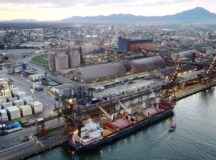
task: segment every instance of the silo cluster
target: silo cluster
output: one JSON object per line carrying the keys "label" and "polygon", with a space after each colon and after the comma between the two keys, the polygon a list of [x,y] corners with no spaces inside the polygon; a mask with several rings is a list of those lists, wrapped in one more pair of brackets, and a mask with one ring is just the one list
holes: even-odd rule
{"label": "silo cluster", "polygon": [[81,58],[80,53],[78,49],[69,49],[71,50],[50,52],[48,54],[48,65],[50,70],[56,71],[60,71],[64,69],[66,69],[78,67],[81,65]]}

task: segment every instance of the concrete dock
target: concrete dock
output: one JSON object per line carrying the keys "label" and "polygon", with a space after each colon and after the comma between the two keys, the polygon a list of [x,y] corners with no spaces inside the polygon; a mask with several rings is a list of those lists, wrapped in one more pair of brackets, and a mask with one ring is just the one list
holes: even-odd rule
{"label": "concrete dock", "polygon": [[[12,160],[25,159],[29,157],[33,156],[51,149],[51,148],[56,147],[62,145],[66,142],[68,136],[65,134],[65,130],[63,126],[52,130],[46,133],[43,137],[39,137],[34,135],[30,136],[30,140],[27,142],[21,142],[20,140],[16,140],[16,135],[18,132],[22,132],[24,131],[19,131],[8,135],[0,137],[1,142],[2,142],[0,146],[0,154],[1,160]],[[178,100],[196,93],[210,88],[216,85],[216,81],[213,82],[207,85],[198,84],[184,88],[185,89],[180,89],[175,93],[176,99],[177,100]],[[147,91],[142,91],[133,95],[122,97],[123,100],[127,100],[144,95]],[[30,133],[34,133],[35,128],[30,127],[26,130]]]}

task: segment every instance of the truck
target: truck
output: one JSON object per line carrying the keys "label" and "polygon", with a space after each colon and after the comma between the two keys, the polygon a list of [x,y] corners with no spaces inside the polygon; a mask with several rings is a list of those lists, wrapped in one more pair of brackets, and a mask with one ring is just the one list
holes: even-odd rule
{"label": "truck", "polygon": [[4,130],[4,132],[8,134],[9,133],[11,133],[22,129],[22,127],[20,123],[18,122],[14,122],[14,123],[7,125],[6,126]]}

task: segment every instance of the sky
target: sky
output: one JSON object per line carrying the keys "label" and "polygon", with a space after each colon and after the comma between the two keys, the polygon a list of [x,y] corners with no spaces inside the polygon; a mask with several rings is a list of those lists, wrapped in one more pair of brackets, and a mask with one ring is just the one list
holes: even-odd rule
{"label": "sky", "polygon": [[186,10],[191,9],[197,7],[203,7],[211,12],[216,13],[216,0],[0,0],[0,20],[26,19],[32,19],[41,21],[48,20],[58,20],[66,18],[73,16],[90,16],[103,15],[118,14],[120,13],[125,14],[129,14],[149,16],[159,16],[173,14]]}

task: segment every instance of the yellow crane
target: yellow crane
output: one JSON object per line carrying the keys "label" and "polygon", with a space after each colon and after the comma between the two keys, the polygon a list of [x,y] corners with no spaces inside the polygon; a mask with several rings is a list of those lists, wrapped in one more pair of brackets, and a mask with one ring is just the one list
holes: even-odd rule
{"label": "yellow crane", "polygon": [[105,111],[107,110],[105,110],[100,106],[98,106],[99,108],[104,114],[108,119],[112,121],[113,120],[112,116],[108,113]]}

